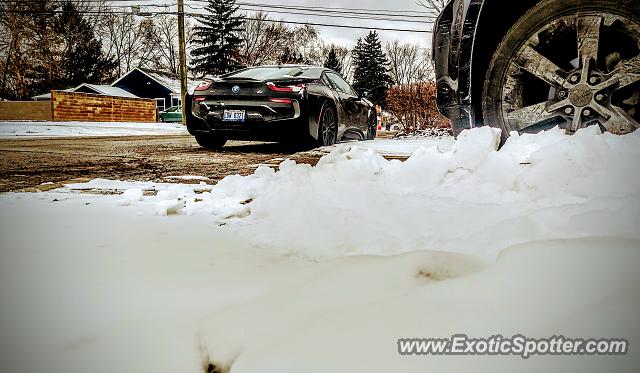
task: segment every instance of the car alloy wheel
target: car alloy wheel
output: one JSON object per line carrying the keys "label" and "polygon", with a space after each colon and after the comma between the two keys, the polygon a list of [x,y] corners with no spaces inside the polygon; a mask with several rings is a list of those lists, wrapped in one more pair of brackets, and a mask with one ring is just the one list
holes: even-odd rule
{"label": "car alloy wheel", "polygon": [[[585,0],[566,6],[569,12],[562,12],[562,5],[558,5],[558,12],[547,12],[555,7],[548,0],[525,15],[506,36],[493,59],[485,85],[483,101],[485,123],[503,128],[503,137],[508,136],[508,132],[532,133],[558,126],[571,133],[588,126],[597,125],[603,130],[618,134],[625,134],[636,130],[640,125],[640,23],[630,10],[638,7],[634,0],[626,0],[619,2],[608,0]],[[524,31],[529,25],[526,16],[546,8],[548,17],[538,13],[539,25],[525,35]],[[510,56],[504,58],[508,53],[511,48]]]}
{"label": "car alloy wheel", "polygon": [[330,105],[325,103],[323,106],[321,113],[320,126],[320,133],[321,137],[322,145],[327,146],[334,145],[337,141],[337,135],[338,127],[336,114],[334,109]]}

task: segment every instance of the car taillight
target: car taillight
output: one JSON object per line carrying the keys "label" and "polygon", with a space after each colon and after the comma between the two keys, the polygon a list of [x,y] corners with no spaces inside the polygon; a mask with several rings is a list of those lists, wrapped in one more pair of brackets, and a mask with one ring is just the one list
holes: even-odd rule
{"label": "car taillight", "polygon": [[302,84],[293,85],[281,87],[282,86],[278,86],[272,82],[268,82],[269,83],[266,83],[267,87],[272,91],[277,92],[297,92],[301,91],[304,87],[304,85]]}
{"label": "car taillight", "polygon": [[292,100],[290,99],[274,98],[270,98],[270,101],[275,103],[288,104],[292,104]]}
{"label": "car taillight", "polygon": [[204,91],[208,90],[211,86],[213,82],[211,81],[204,81],[200,83],[199,83],[197,87],[196,86],[195,91]]}

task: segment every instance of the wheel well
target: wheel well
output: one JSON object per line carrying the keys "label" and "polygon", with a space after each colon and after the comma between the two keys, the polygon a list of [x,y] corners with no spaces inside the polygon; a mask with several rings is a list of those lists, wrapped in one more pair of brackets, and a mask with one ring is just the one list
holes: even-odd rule
{"label": "wheel well", "polygon": [[479,125],[483,125],[482,102],[482,94],[486,72],[497,48],[503,38],[509,30],[517,21],[521,17],[530,9],[543,0],[523,0],[515,1],[493,0],[485,0],[480,14],[478,24],[476,30],[472,54],[472,100],[476,121]]}
{"label": "wheel well", "polygon": [[324,96],[313,96],[316,104],[311,106],[318,109],[309,111],[309,129],[310,135],[316,139],[319,139],[319,132],[320,128],[319,124],[321,112],[323,107],[325,103],[331,106],[335,112],[336,118],[339,124],[339,113],[337,107],[335,103],[331,98]]}

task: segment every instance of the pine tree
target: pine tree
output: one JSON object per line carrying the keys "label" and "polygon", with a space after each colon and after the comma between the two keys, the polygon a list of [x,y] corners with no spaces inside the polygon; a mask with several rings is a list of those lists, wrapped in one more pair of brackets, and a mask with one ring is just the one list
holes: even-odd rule
{"label": "pine tree", "polygon": [[339,60],[336,51],[334,47],[333,46],[330,50],[326,60],[324,63],[324,67],[331,69],[335,71],[339,74],[342,74],[343,66],[342,62]]}
{"label": "pine tree", "polygon": [[33,22],[29,26],[29,47],[26,52],[29,62],[25,69],[25,79],[28,91],[32,94],[47,92],[52,89],[63,89],[77,86],[83,83],[101,84],[112,79],[112,74],[116,65],[114,61],[104,56],[101,42],[97,39],[94,27],[81,13],[76,4],[71,1],[59,3],[46,0],[42,4],[49,7],[51,13],[47,13],[41,17],[33,18]]}
{"label": "pine tree", "polygon": [[309,60],[305,59],[302,53],[298,53],[294,50],[292,51],[289,47],[285,47],[285,48],[282,54],[278,59],[278,64],[309,64]]}
{"label": "pine tree", "polygon": [[234,0],[210,0],[205,10],[210,13],[200,18],[201,26],[194,27],[194,43],[199,46],[192,51],[193,63],[193,71],[198,74],[206,74],[221,75],[238,69],[242,67],[238,60],[242,40],[239,36],[243,29],[243,21],[240,15],[237,15],[238,7]]}
{"label": "pine tree", "polygon": [[365,89],[371,91],[370,100],[374,103],[385,107],[386,93],[392,81],[388,71],[389,62],[383,51],[377,32],[372,30],[364,40],[359,39],[352,53],[354,61],[354,81],[353,86],[357,89]]}
{"label": "pine tree", "polygon": [[83,17],[74,3],[68,1],[62,4],[62,12],[56,17],[54,29],[57,37],[63,42],[59,44],[63,47],[60,53],[60,73],[52,81],[52,87],[74,87],[83,83],[99,84],[112,79],[112,73],[116,66],[115,61],[105,58],[102,49],[102,43],[96,37],[94,29],[88,20]]}

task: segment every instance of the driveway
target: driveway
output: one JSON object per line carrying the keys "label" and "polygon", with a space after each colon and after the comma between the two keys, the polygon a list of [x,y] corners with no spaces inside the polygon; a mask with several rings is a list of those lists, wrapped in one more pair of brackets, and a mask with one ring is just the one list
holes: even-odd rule
{"label": "driveway", "polygon": [[171,181],[171,177],[189,175],[206,176],[213,182],[231,174],[246,175],[252,173],[259,163],[272,163],[281,158],[290,158],[300,163],[316,164],[321,154],[306,153],[296,154],[298,149],[274,143],[242,142],[229,142],[222,151],[208,151],[199,147],[190,135],[155,135],[148,136],[55,138],[41,139],[0,140],[0,192],[31,190],[35,189],[44,190],[55,187],[63,182],[101,178],[142,181],[150,180],[159,181]]}

